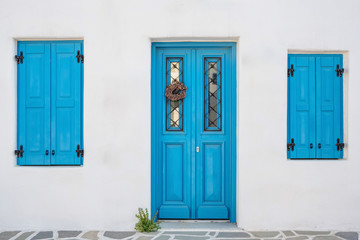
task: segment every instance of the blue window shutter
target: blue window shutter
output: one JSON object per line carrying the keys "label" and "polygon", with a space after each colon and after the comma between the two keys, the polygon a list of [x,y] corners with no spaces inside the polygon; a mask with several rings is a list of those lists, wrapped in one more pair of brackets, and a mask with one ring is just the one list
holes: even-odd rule
{"label": "blue window shutter", "polygon": [[51,150],[55,152],[51,157],[51,163],[54,165],[82,165],[82,156],[78,157],[76,150],[78,144],[82,148],[82,102],[82,69],[83,63],[77,61],[77,56],[79,50],[82,54],[82,43],[67,43],[62,42],[51,44],[51,117]]}
{"label": "blue window shutter", "polygon": [[[293,138],[295,144],[294,149],[288,151],[288,158],[314,158],[316,150],[315,145],[315,57],[311,56],[289,55],[289,69],[293,64],[294,71],[293,76],[288,76],[289,92],[288,131],[288,142],[289,144]],[[311,143],[313,147],[311,148]]]}
{"label": "blue window shutter", "polygon": [[[316,124],[317,146],[317,158],[343,158],[343,151],[338,151],[336,145],[338,137],[342,144],[343,141],[343,86],[342,82],[343,82],[342,76],[337,76],[336,70],[339,63],[339,68],[342,68],[342,55],[327,55],[316,57]],[[321,148],[318,148],[319,144],[321,144]]]}
{"label": "blue window shutter", "polygon": [[50,149],[50,44],[42,43],[24,43],[18,42],[18,53],[23,52],[24,59],[22,64],[17,64],[18,70],[18,135],[17,150],[22,145],[24,150],[23,157],[18,157],[17,160],[18,165],[50,165],[50,154],[46,156],[46,151]]}

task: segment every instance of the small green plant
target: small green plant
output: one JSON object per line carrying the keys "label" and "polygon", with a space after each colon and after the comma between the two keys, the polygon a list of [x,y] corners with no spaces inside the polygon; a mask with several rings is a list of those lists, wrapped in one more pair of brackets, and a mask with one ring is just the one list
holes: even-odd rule
{"label": "small green plant", "polygon": [[151,220],[149,217],[148,209],[146,207],[145,211],[141,208],[138,209],[138,214],[136,214],[136,216],[139,220],[137,224],[136,222],[135,229],[136,230],[140,232],[154,232],[158,231],[161,227],[160,228],[159,223],[155,222],[155,219],[158,213],[158,210],[155,214]]}

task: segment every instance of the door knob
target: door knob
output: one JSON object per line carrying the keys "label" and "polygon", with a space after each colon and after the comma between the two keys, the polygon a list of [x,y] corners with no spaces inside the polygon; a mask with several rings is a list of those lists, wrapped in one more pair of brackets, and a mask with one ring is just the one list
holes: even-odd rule
{"label": "door knob", "polygon": [[310,144],[310,149],[314,148],[313,147],[313,144],[311,142]]}
{"label": "door knob", "polygon": [[55,150],[52,150],[52,154],[54,157],[55,154]]}
{"label": "door knob", "polygon": [[321,149],[321,143],[319,143],[318,146],[319,149]]}
{"label": "door knob", "polygon": [[196,152],[199,152],[199,147],[197,145],[196,149]]}
{"label": "door knob", "polygon": [[49,155],[49,150],[46,150],[46,156]]}

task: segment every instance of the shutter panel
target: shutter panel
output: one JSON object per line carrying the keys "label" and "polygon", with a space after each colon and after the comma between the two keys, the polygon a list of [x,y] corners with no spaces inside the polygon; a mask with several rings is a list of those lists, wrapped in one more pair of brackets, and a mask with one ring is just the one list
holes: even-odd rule
{"label": "shutter panel", "polygon": [[51,163],[55,165],[78,165],[82,164],[82,157],[77,157],[76,149],[78,144],[82,150],[82,142],[81,107],[82,85],[81,79],[82,69],[82,62],[78,63],[76,56],[78,51],[82,52],[82,45],[79,43],[62,43],[52,43],[51,47],[52,55],[51,70],[52,74],[51,85],[51,149],[55,151],[55,154],[51,156]]}
{"label": "shutter panel", "polygon": [[45,154],[46,150],[50,150],[50,44],[38,43],[18,43],[18,55],[22,50],[24,57],[23,64],[18,64],[18,137],[17,150],[22,145],[24,150],[23,157],[17,159],[18,165],[50,165],[50,155]]}
{"label": "shutter panel", "polygon": [[[309,56],[289,55],[289,68],[292,64],[295,70],[294,74],[288,77],[290,93],[289,94],[288,132],[288,143],[290,143],[293,137],[295,145],[293,152],[292,150],[288,151],[288,158],[314,158],[316,150],[315,145],[315,57]],[[310,144],[313,144],[313,149],[310,148]]]}
{"label": "shutter panel", "polygon": [[338,138],[343,142],[343,97],[342,93],[343,93],[342,77],[336,75],[337,63],[342,69],[342,55],[326,55],[317,57],[316,62],[316,125],[317,145],[321,143],[321,148],[317,148],[317,158],[343,158],[343,151],[337,151],[336,143]]}

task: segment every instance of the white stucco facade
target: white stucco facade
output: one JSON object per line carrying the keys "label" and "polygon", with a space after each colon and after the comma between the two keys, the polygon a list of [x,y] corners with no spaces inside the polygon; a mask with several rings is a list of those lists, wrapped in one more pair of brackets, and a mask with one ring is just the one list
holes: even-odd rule
{"label": "white stucco facade", "polygon": [[[86,229],[131,230],[136,222],[135,214],[138,207],[150,207],[151,191],[150,187],[151,173],[151,96],[150,92],[151,70],[151,42],[155,40],[169,41],[178,40],[204,40],[237,41],[237,100],[237,226],[247,229],[315,229],[360,230],[360,152],[360,110],[360,80],[360,1],[347,1],[277,0],[271,1],[215,0],[204,0],[102,1],[10,1],[0,0],[0,73],[0,230],[23,229]],[[18,39],[83,39],[85,59],[84,72],[84,140],[85,152],[84,165],[80,167],[17,167],[14,152],[16,145],[16,63],[14,59]],[[344,125],[346,149],[346,160],[287,160],[286,152],[287,110],[287,55],[289,51],[330,51],[344,53],[345,74],[344,79]]]}

